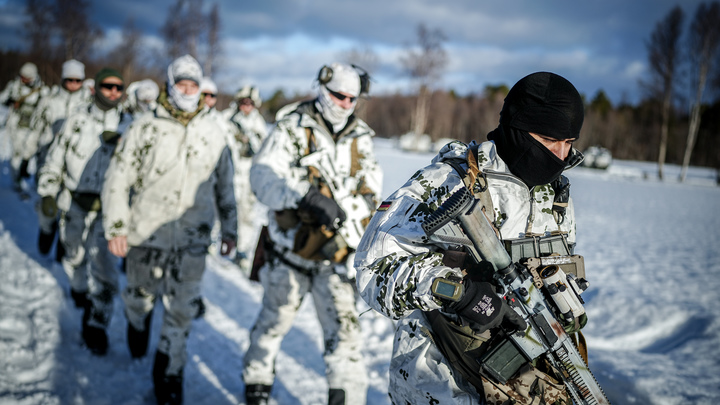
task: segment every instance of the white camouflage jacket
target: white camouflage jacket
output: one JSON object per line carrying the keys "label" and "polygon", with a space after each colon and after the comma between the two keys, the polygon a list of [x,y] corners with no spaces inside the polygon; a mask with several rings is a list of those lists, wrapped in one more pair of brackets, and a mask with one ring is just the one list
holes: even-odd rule
{"label": "white camouflage jacket", "polygon": [[[0,94],[0,104],[5,104],[11,108],[6,119],[6,124],[9,129],[22,128],[29,128],[32,114],[38,105],[40,100],[50,93],[50,89],[39,79],[30,85],[25,85],[19,77],[7,83],[5,88]],[[14,103],[22,99],[22,103],[15,109]]]}
{"label": "white camouflage jacket", "polygon": [[260,150],[263,142],[267,136],[267,125],[263,117],[257,109],[253,109],[250,114],[246,115],[240,111],[236,106],[222,111],[222,114],[231,124],[233,132],[237,132],[240,128],[245,135],[252,151],[256,153]]}
{"label": "white camouflage jacket", "polygon": [[72,113],[80,107],[88,104],[91,100],[90,92],[83,86],[77,91],[71,93],[61,86],[56,86],[52,91],[50,95],[41,99],[37,107],[32,115],[30,125],[31,131],[28,136],[27,147],[28,157],[32,156],[38,149],[50,144],[58,133],[65,119]]}
{"label": "white camouflage jacket", "polygon": [[[459,403],[478,403],[477,393],[467,382],[456,378],[459,374],[451,370],[446,361],[422,329],[432,330],[422,312],[442,308],[431,294],[430,289],[433,279],[451,274],[461,278],[460,269],[452,269],[442,264],[443,255],[440,251],[449,248],[448,244],[427,237],[421,226],[424,219],[456,191],[465,186],[458,172],[450,165],[443,162],[454,158],[466,163],[467,146],[459,142],[452,142],[444,147],[428,166],[420,170],[403,186],[382,203],[367,228],[356,254],[357,283],[361,296],[372,308],[390,318],[398,320],[390,372],[390,390],[394,403],[427,403],[429,397],[438,400],[440,404]],[[493,142],[481,143],[478,153],[478,166],[486,174],[494,210],[494,221],[504,240],[523,238],[528,231],[538,235],[548,235],[554,231],[567,232],[568,242],[575,243],[575,228],[573,205],[570,201],[564,221],[559,226],[551,212],[555,191],[548,185],[536,186],[531,190],[518,178],[510,173],[507,167],[497,154]]]}
{"label": "white camouflage jacket", "polygon": [[70,208],[71,193],[87,193],[100,195],[102,191],[105,175],[112,155],[116,145],[106,143],[101,136],[104,131],[123,132],[131,122],[130,116],[121,112],[117,107],[104,112],[92,102],[79,108],[67,118],[49,149],[47,160],[40,170],[38,181],[38,195],[45,196],[58,197],[58,207],[65,212]]}
{"label": "white camouflage jacket", "polygon": [[233,166],[225,135],[208,108],[204,108],[185,125],[175,118],[163,107],[157,107],[154,113],[145,114],[135,120],[125,133],[111,161],[102,195],[104,211],[103,222],[107,240],[123,235],[127,236],[129,245],[174,250],[194,246],[209,246],[217,208],[223,238],[237,240],[236,207],[233,186]]}
{"label": "white camouflage jacket", "polygon": [[[311,128],[315,138],[314,151],[321,153],[326,153],[333,167],[324,169],[329,172],[335,171],[335,177],[331,180],[337,184],[343,184],[346,191],[367,190],[375,196],[381,195],[383,174],[375,158],[372,139],[374,132],[365,122],[352,116],[352,122],[334,139],[322,121],[312,102],[305,102],[279,120],[260,150],[254,157],[250,175],[251,188],[260,202],[266,205],[270,210],[269,221],[270,235],[274,242],[286,248],[292,248],[293,234],[281,235],[272,233],[277,228],[272,211],[297,208],[299,202],[307,193],[311,185],[308,179],[308,168],[300,162],[308,149],[308,136],[305,128]],[[356,148],[358,158],[355,169],[351,167],[353,148]],[[334,195],[336,201],[344,196]],[[347,212],[349,218],[353,213]]]}

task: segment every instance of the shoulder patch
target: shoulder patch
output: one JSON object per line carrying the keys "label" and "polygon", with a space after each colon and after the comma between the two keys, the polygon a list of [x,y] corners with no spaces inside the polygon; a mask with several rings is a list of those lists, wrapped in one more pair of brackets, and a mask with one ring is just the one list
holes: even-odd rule
{"label": "shoulder patch", "polygon": [[383,201],[379,206],[377,209],[377,211],[387,211],[391,206],[393,202],[394,201]]}

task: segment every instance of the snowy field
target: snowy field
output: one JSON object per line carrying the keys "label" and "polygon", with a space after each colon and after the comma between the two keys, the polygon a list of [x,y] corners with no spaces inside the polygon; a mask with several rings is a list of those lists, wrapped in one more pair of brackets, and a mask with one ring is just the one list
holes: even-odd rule
{"label": "snowy field", "polygon": [[[696,168],[690,172],[687,184],[676,183],[678,167],[667,166],[668,181],[657,181],[655,164],[616,161],[607,172],[578,168],[567,173],[571,181],[579,229],[577,253],[585,255],[590,288],[584,295],[590,319],[585,331],[590,347],[590,366],[613,404],[720,404],[720,246],[720,188],[715,184],[715,171]],[[151,379],[152,357],[132,361],[125,346],[125,319],[120,298],[116,298],[114,315],[110,327],[110,348],[106,357],[95,357],[80,345],[80,311],[70,303],[68,280],[60,265],[36,252],[37,222],[33,206],[38,196],[22,202],[11,188],[9,163],[0,164],[0,404],[154,404]],[[229,404],[244,403],[240,372],[249,331],[260,308],[262,287],[249,281],[238,268],[226,260],[210,256],[202,290],[209,308],[204,318],[195,321],[188,343],[189,358],[185,380],[185,404]],[[308,296],[290,333],[285,338],[277,364],[277,377],[270,401],[274,404],[322,404],[327,402],[320,327]],[[387,404],[387,374],[392,344],[392,323],[370,310],[361,316],[370,385],[368,404]],[[384,197],[398,187],[415,171],[429,162],[431,155],[400,153],[389,140],[376,140],[377,156],[386,173]],[[155,311],[149,353],[154,352],[160,324],[161,308]],[[6,138],[0,133],[0,158],[7,159]],[[359,301],[361,311],[368,309]]]}

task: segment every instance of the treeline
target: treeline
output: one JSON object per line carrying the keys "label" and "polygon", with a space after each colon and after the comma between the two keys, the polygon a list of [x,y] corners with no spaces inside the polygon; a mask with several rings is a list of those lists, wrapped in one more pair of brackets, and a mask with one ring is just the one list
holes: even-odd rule
{"label": "treeline", "polygon": [[[658,101],[646,100],[635,106],[629,105],[611,106],[602,90],[586,103],[585,120],[580,138],[575,144],[578,149],[583,150],[590,146],[599,145],[608,148],[616,159],[650,161],[657,161],[660,140],[658,136],[661,123],[661,106]],[[431,95],[430,110],[426,133],[434,139],[451,138],[467,142],[473,140],[484,141],[488,132],[496,128],[505,93],[494,92],[460,97],[451,92],[437,91]],[[392,95],[388,96],[375,96],[365,102],[359,113],[380,136],[396,136],[408,132],[411,127],[411,117],[417,98],[410,96]],[[697,140],[692,157],[692,165],[720,168],[720,101],[704,106]],[[682,164],[690,119],[689,113],[675,112],[669,126],[667,145],[667,163]]]}
{"label": "treeline", "polygon": [[[586,117],[580,140],[575,144],[580,150],[596,145],[608,148],[616,159],[658,161],[660,178],[664,163],[704,166],[720,168],[720,46],[720,2],[700,3],[688,24],[681,8],[677,5],[657,25],[646,41],[649,71],[639,84],[643,90],[642,99],[637,105],[613,105],[603,91],[586,96]],[[21,65],[28,61],[36,64],[43,80],[48,84],[59,84],[62,62],[74,57],[85,63],[87,76],[92,77],[102,66],[112,66],[121,70],[127,82],[148,78],[163,83],[168,62],[186,51],[202,62],[207,73],[213,71],[222,52],[219,34],[221,24],[219,8],[215,3],[207,14],[203,14],[204,0],[177,0],[169,7],[165,23],[159,30],[166,46],[161,50],[151,50],[142,42],[142,34],[130,18],[123,27],[119,48],[102,53],[94,51],[93,43],[104,34],[101,28],[93,25],[89,16],[90,3],[86,0],[26,0],[28,21],[25,25],[28,50],[0,50],[0,87],[15,78]],[[414,94],[371,94],[371,98],[360,101],[358,113],[382,137],[393,137],[411,132],[428,134],[432,139],[485,140],[487,133],[496,127],[500,110],[509,85],[489,86],[479,93],[460,96],[452,91],[434,89],[431,83],[436,83],[448,61],[443,48],[444,33],[419,25],[416,45],[409,48],[401,61],[408,75],[418,85]],[[281,106],[304,97],[290,98],[278,91],[264,101],[261,111],[270,123]],[[371,73],[378,59],[371,50],[353,51],[346,54],[345,61],[365,67]],[[228,106],[236,89],[220,89],[218,109]],[[72,21],[67,20],[68,13],[73,15]],[[47,30],[48,26],[62,29]]]}

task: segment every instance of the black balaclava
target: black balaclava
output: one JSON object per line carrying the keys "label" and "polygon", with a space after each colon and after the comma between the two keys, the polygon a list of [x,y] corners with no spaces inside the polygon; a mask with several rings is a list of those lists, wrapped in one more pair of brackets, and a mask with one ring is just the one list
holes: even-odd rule
{"label": "black balaclava", "polygon": [[561,160],[528,133],[531,132],[560,140],[578,138],[584,117],[584,107],[581,97],[573,85],[561,76],[547,72],[539,72],[528,75],[516,83],[509,92],[505,100],[500,116],[500,126],[488,135],[488,139],[494,141],[499,155],[512,173],[521,179],[530,188],[538,185],[550,183],[560,175],[567,165],[566,161]]}
{"label": "black balaclava", "polygon": [[95,79],[95,93],[94,97],[95,99],[95,103],[101,110],[106,111],[116,107],[120,103],[123,97],[121,97],[114,101],[107,98],[102,94],[101,89],[101,84],[104,79],[110,77],[119,77],[124,83],[124,80],[120,72],[115,69],[109,68],[107,67],[102,69],[96,74]]}

